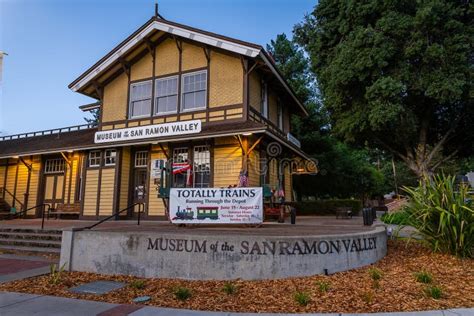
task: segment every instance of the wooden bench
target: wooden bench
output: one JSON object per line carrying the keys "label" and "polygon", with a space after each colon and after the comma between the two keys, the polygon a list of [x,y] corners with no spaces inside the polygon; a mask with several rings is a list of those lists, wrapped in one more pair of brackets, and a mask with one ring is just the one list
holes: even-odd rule
{"label": "wooden bench", "polygon": [[350,207],[339,207],[337,208],[336,209],[336,218],[338,219],[339,217],[344,218],[352,218],[353,214],[352,212],[352,208]]}
{"label": "wooden bench", "polygon": [[80,214],[80,204],[78,203],[73,203],[71,204],[57,204],[56,208],[51,208],[48,213],[47,217],[48,219],[52,216],[56,216],[56,219],[60,218],[61,215],[68,215],[79,216]]}

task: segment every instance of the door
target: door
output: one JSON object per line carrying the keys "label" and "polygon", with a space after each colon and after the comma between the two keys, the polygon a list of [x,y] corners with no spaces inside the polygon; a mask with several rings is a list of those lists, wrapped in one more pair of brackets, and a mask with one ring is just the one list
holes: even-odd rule
{"label": "door", "polygon": [[65,162],[63,158],[56,158],[52,159],[45,159],[44,170],[43,186],[44,190],[43,195],[44,199],[44,203],[48,203],[52,208],[56,208],[57,204],[64,203]]}
{"label": "door", "polygon": [[135,172],[134,179],[134,196],[133,203],[144,202],[146,199],[146,193],[147,173],[147,169],[135,169],[134,174]]}

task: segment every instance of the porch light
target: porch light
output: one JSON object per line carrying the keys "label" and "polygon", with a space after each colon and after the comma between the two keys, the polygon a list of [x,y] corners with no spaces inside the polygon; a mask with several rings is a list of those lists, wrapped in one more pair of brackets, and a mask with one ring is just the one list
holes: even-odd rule
{"label": "porch light", "polygon": [[299,172],[303,172],[306,170],[303,168],[297,168],[297,170],[295,171]]}
{"label": "porch light", "polygon": [[244,133],[241,135],[246,136],[250,136],[253,134],[250,132],[246,132],[248,133]]}
{"label": "porch light", "polygon": [[18,157],[20,156],[14,156],[11,158],[16,159],[20,158]]}
{"label": "porch light", "polygon": [[75,150],[69,150],[66,152],[71,153],[75,152],[73,151]]}

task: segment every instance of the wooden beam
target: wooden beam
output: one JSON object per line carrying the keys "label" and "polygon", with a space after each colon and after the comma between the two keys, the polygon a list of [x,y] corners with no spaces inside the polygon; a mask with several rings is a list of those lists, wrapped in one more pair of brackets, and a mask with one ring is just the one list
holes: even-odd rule
{"label": "wooden beam", "polygon": [[153,58],[154,60],[155,56],[155,47],[152,41],[148,38],[145,41],[145,43],[149,52]]}
{"label": "wooden beam", "polygon": [[177,39],[177,37],[173,35],[173,40],[174,38],[177,47],[180,53],[182,52],[182,43],[181,41]]}
{"label": "wooden beam", "polygon": [[62,157],[63,157],[67,164],[71,167],[72,165],[72,163],[67,156],[67,155],[64,154],[64,152],[61,152]]}
{"label": "wooden beam", "polygon": [[128,62],[124,59],[123,58],[119,58],[119,62],[123,70],[127,75],[129,78],[130,76],[130,66]]}
{"label": "wooden beam", "polygon": [[103,101],[103,98],[102,87],[97,81],[93,81],[92,84],[97,95],[100,101]]}
{"label": "wooden beam", "polygon": [[262,140],[264,136],[262,135],[250,148],[247,153],[247,155],[251,155],[250,154],[255,148]]}
{"label": "wooden beam", "polygon": [[210,60],[211,51],[210,47],[206,46],[207,47],[203,47],[204,52],[206,56],[207,61],[209,64]]}
{"label": "wooden beam", "polygon": [[254,63],[247,72],[247,76],[248,75],[258,66],[258,63]]}
{"label": "wooden beam", "polygon": [[18,159],[27,167],[30,172],[32,168],[32,164],[29,164],[21,157]]}
{"label": "wooden beam", "polygon": [[158,143],[158,146],[159,144],[161,150],[164,154],[167,159],[169,160],[169,156],[167,151],[166,151],[161,143]]}
{"label": "wooden beam", "polygon": [[241,135],[239,135],[234,136],[238,139],[240,147],[241,147],[243,154],[244,156],[245,154],[245,152],[241,137],[239,136]]}

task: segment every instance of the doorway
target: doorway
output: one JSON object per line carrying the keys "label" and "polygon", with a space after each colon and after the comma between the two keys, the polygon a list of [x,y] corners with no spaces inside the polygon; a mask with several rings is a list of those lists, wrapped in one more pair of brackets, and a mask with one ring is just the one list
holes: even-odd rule
{"label": "doorway", "polygon": [[64,203],[64,196],[65,174],[65,162],[63,158],[54,158],[50,159],[46,159],[44,165],[43,190],[44,203],[49,204],[52,208],[56,208],[58,204]]}

